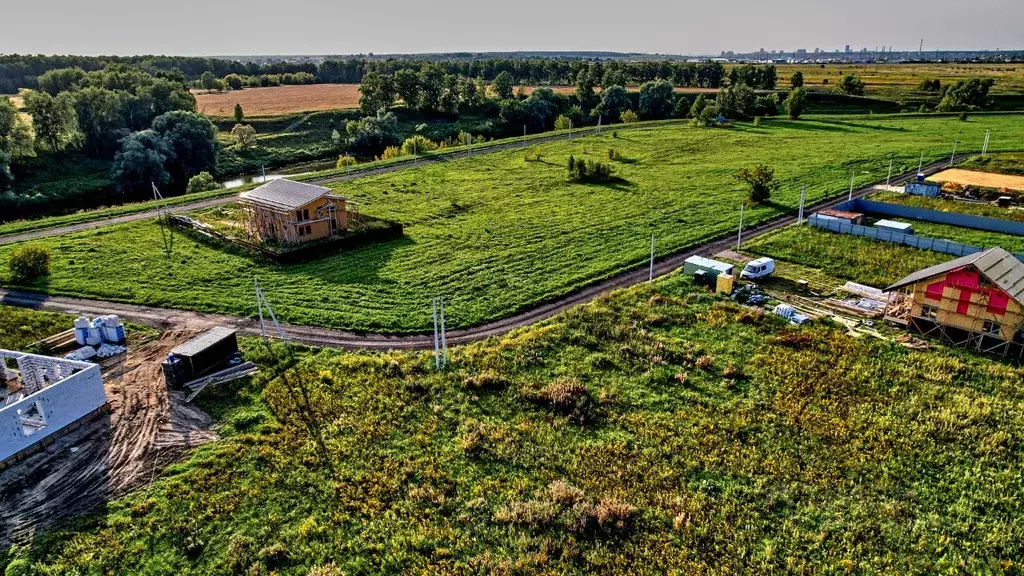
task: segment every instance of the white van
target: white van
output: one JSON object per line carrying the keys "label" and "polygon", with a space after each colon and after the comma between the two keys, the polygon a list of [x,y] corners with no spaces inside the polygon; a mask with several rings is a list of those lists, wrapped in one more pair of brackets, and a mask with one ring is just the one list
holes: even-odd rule
{"label": "white van", "polygon": [[765,257],[753,260],[745,265],[741,273],[741,278],[747,280],[753,280],[768,277],[775,271],[775,263],[773,259]]}

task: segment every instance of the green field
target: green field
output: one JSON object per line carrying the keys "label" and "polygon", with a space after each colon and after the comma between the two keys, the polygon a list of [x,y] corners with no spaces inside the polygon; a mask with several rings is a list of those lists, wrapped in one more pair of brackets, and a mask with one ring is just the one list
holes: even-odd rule
{"label": "green field", "polygon": [[1024,236],[1020,236],[941,224],[904,219],[912,224],[917,235],[927,237],[953,241],[983,248],[989,248],[999,246],[1011,252],[1024,253]]}
{"label": "green field", "polygon": [[[998,126],[1002,133],[1024,134],[1024,116],[974,116],[969,123],[947,118],[877,119],[872,118],[763,122],[759,128],[744,123],[731,130],[700,129],[681,124],[661,125],[536,146],[542,161],[527,161],[522,151],[498,152],[367,178],[337,186],[337,191],[358,202],[363,213],[405,224],[405,238],[369,246],[303,265],[270,266],[238,254],[218,250],[178,235],[172,258],[165,258],[158,229],[149,221],[38,241],[53,251],[52,275],[28,289],[227,313],[253,314],[252,278],[257,277],[280,318],[290,322],[386,332],[425,331],[430,325],[430,299],[445,296],[450,326],[458,328],[500,318],[642,263],[648,255],[650,234],[654,231],[659,256],[735,231],[745,191],[732,174],[761,161],[774,167],[782,185],[772,204],[747,209],[744,221],[749,225],[796,208],[801,183],[807,185],[810,202],[846,190],[853,170],[860,185],[884,179],[890,154],[896,154],[896,171],[915,169],[920,151],[934,160],[945,156],[955,136],[967,150],[979,147],[985,129]],[[564,165],[569,154],[603,160],[612,147],[622,156],[613,164],[620,181],[609,185],[568,184]],[[0,249],[0,263],[10,248]]]}
{"label": "green field", "polygon": [[222,440],[199,448],[186,460],[159,474],[155,483],[0,559],[0,569],[14,557],[19,573],[72,574],[278,574],[285,575],[466,574],[984,573],[1022,570],[1024,491],[1024,406],[1019,389],[1024,370],[955,351],[916,351],[873,338],[852,339],[827,324],[801,329],[698,290],[677,274],[656,284],[621,292],[506,337],[453,350],[449,369],[436,374],[429,353],[358,354],[330,351],[271,356],[259,345],[246,353],[264,366],[254,382],[210,387],[199,400],[221,423]]}
{"label": "green field", "polygon": [[791,226],[755,239],[743,245],[744,251],[818,269],[834,277],[883,288],[920,269],[951,260],[953,256],[897,244],[830,232],[804,225],[799,227]]}
{"label": "green field", "polygon": [[37,311],[29,309],[0,305],[0,348],[11,350],[20,350],[39,340],[71,328],[74,319],[72,315]]}

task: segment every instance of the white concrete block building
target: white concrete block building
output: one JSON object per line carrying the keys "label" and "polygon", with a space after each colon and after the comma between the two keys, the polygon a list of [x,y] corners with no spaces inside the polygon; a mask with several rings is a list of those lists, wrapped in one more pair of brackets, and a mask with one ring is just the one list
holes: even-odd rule
{"label": "white concrete block building", "polygon": [[83,418],[93,414],[106,405],[107,399],[99,366],[88,362],[74,361],[0,349],[0,463],[37,444]]}

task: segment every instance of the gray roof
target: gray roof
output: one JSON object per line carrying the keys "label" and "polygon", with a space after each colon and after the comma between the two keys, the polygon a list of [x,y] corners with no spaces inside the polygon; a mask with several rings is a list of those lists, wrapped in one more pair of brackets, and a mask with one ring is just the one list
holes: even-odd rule
{"label": "gray roof", "polygon": [[250,191],[241,193],[239,198],[280,210],[293,210],[306,205],[326,195],[331,195],[331,190],[325,187],[293,181],[286,179],[277,179],[266,183]]}
{"label": "gray roof", "polygon": [[226,339],[234,336],[236,331],[232,329],[218,326],[207,331],[197,337],[182,344],[171,350],[172,355],[184,357],[191,357],[204,350]]}
{"label": "gray roof", "polygon": [[1012,254],[999,247],[954,259],[948,262],[917,271],[889,287],[885,290],[889,291],[910,285],[929,278],[968,266],[973,266],[986,278],[1008,294],[1018,302],[1024,305],[1024,264]]}

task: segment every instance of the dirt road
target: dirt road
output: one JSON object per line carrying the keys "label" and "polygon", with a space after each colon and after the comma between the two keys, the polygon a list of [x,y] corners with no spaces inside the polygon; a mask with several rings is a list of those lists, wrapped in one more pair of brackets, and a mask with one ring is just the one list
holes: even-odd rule
{"label": "dirt road", "polygon": [[[252,318],[179,310],[15,291],[0,291],[0,304],[5,304],[89,315],[115,314],[132,321],[163,327],[201,323],[229,326],[249,335],[259,334],[258,321]],[[574,306],[588,302],[609,291],[647,281],[649,277],[648,265],[643,266],[598,282],[556,300],[518,313],[504,319],[474,327],[448,332],[447,341],[452,344],[461,344],[504,334],[512,330],[544,320]],[[281,327],[290,340],[310,345],[354,349],[427,349],[433,346],[432,335],[393,335],[356,332],[286,324]],[[655,277],[667,274],[680,267],[685,259],[695,254],[711,255],[735,245],[735,238],[731,235],[669,256],[655,262],[654,273]],[[795,216],[786,215],[744,230],[744,239],[750,239],[795,222]],[[807,213],[833,206],[846,200],[847,194],[840,197],[808,206]],[[943,169],[948,162],[941,162],[926,167],[923,171],[927,174]],[[854,191],[853,197],[860,197],[875,191],[872,186]],[[892,179],[894,185],[904,182],[915,175],[916,171]]]}
{"label": "dirt road", "polygon": [[203,327],[201,323],[186,329],[165,332],[159,339],[131,350],[121,366],[114,366],[103,375],[110,409],[109,413],[77,429],[40,452],[0,473],[0,549],[12,543],[24,542],[63,519],[91,510],[147,482],[165,466],[177,460],[188,449],[216,439],[211,418],[193,405],[185,403],[181,392],[167,392],[159,365],[174,346],[199,333]]}

